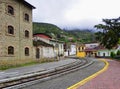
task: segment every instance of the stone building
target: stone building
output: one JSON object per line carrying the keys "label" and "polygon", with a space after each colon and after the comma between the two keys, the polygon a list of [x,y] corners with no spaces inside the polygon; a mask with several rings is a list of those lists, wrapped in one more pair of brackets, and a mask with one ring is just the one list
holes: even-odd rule
{"label": "stone building", "polygon": [[0,0],[0,60],[3,59],[31,59],[33,54],[32,52],[33,48],[32,33],[32,9],[34,9],[36,8],[24,0]]}

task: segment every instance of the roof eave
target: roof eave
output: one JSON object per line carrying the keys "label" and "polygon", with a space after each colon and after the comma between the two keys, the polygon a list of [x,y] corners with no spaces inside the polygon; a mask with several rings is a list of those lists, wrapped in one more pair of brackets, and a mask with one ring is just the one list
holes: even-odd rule
{"label": "roof eave", "polygon": [[33,9],[36,9],[36,7],[35,7],[26,1],[25,0],[23,1],[24,3],[25,4]]}
{"label": "roof eave", "polygon": [[24,0],[16,0],[22,3],[32,9],[36,9],[36,7],[35,7],[26,1]]}

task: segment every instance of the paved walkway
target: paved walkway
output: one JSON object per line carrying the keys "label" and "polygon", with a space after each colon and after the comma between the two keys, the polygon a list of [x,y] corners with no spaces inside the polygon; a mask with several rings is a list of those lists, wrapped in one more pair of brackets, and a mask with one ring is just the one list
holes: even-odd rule
{"label": "paved walkway", "polygon": [[81,86],[76,89],[120,89],[120,62],[118,62],[113,60],[105,59],[109,62],[109,66],[107,70],[101,74],[99,75],[95,78],[88,82],[82,86]]}
{"label": "paved walkway", "polygon": [[4,71],[0,71],[0,80],[9,78],[14,77],[15,77],[19,76],[33,73],[38,72],[46,71],[57,67],[64,66],[66,65],[74,62],[78,60],[72,59],[68,58],[70,59],[65,58],[67,59],[63,60],[62,60],[55,62],[46,63],[34,65],[22,67],[10,69]]}

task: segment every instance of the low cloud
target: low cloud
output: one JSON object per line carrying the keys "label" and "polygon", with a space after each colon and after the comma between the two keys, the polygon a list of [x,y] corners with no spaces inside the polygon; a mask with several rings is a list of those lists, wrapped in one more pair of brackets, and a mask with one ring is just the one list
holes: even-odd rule
{"label": "low cloud", "polygon": [[119,11],[120,5],[119,6],[120,1],[118,0],[25,0],[27,1],[36,7],[36,8],[33,13],[33,21],[37,22],[41,22],[52,23],[57,25],[63,28],[68,26],[69,27],[89,28],[93,28],[94,25],[100,23],[101,23],[102,19],[105,18],[115,18],[119,17],[120,13]]}

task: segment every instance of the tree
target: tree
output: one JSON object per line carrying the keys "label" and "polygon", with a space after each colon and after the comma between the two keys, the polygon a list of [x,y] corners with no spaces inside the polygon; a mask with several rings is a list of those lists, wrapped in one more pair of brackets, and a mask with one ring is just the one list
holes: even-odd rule
{"label": "tree", "polygon": [[117,55],[113,52],[111,52],[110,56],[113,58]]}
{"label": "tree", "polygon": [[99,36],[101,36],[100,43],[101,41],[101,45],[105,46],[106,48],[111,49],[119,43],[120,33],[120,16],[119,18],[113,19],[103,19],[103,22],[106,24],[100,24],[93,26],[96,28],[102,30],[100,31],[102,35]]}
{"label": "tree", "polygon": [[118,50],[117,53],[117,55],[120,55],[120,50]]}
{"label": "tree", "polygon": [[96,32],[95,35],[95,39],[96,41],[100,41],[101,43],[102,39],[103,33],[99,31],[100,32]]}

